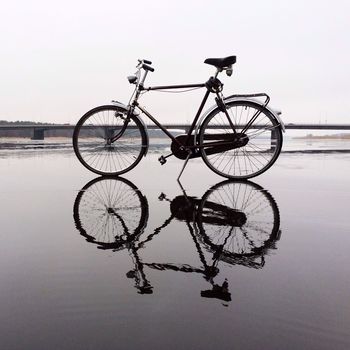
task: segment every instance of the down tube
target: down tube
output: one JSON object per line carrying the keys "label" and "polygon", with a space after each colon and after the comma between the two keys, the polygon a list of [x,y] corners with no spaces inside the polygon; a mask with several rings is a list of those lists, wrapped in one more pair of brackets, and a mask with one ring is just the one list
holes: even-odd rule
{"label": "down tube", "polygon": [[137,103],[134,105],[137,106],[141,111],[143,113],[156,125],[170,138],[174,141],[178,143],[179,143],[172,134],[157,121],[151,114],[144,109]]}

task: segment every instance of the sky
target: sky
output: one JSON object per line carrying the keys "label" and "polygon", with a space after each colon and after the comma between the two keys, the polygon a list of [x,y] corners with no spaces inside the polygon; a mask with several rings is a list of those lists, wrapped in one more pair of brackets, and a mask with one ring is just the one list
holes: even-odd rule
{"label": "sky", "polygon": [[[42,0],[1,0],[0,43],[0,119],[63,123],[76,123],[83,114],[97,105],[109,104],[112,99],[127,103],[133,89],[125,77],[134,73],[138,57],[150,59],[156,71],[147,77],[146,85],[184,84],[205,82],[215,71],[203,62],[206,58],[236,55],[237,59],[232,77],[221,76],[224,86],[224,94],[266,92],[271,96],[271,106],[282,111],[282,118],[287,123],[350,123],[350,1],[297,0],[293,1],[275,0],[219,0],[213,1],[179,0],[115,1],[63,0],[58,1]],[[140,102],[162,122],[186,122],[192,119],[204,94],[204,89],[184,94],[168,94],[149,91]]]}

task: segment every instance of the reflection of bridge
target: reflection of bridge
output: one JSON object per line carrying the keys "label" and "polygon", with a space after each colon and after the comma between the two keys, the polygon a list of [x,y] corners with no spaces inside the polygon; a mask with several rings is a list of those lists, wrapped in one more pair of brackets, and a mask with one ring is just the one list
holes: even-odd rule
{"label": "reflection of bridge", "polygon": [[[0,133],[2,130],[2,136],[8,136],[6,131],[15,130],[26,130],[30,132],[33,140],[43,140],[45,136],[45,131],[58,130],[67,130],[67,136],[71,136],[73,132],[75,125],[67,124],[41,125],[32,124],[34,125],[0,125]],[[290,123],[285,125],[286,129],[305,130],[350,130],[350,124],[296,124]],[[188,123],[167,123],[163,126],[170,130],[182,130],[187,131],[191,125]],[[156,125],[150,124],[146,126],[149,129],[159,129]]]}

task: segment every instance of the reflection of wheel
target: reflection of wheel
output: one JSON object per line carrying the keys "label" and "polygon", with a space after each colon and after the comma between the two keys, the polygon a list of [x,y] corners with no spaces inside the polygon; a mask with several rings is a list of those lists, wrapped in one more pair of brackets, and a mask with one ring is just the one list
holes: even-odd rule
{"label": "reflection of wheel", "polygon": [[246,257],[260,255],[267,249],[272,247],[274,242],[279,239],[279,232],[280,220],[278,207],[272,196],[268,192],[258,185],[249,181],[243,181],[237,182],[227,180],[214,186],[205,193],[199,207],[198,224],[204,242],[214,250],[221,252],[224,256],[233,258]]}
{"label": "reflection of wheel", "polygon": [[[85,167],[91,171],[101,175],[118,175],[127,172],[137,165],[146,151],[147,143],[145,130],[138,118],[132,116],[125,130],[124,125],[127,114],[127,111],[116,106],[101,106],[93,109],[85,114],[79,121],[74,129],[73,140],[73,145],[75,153],[79,160]],[[114,136],[119,136],[115,142],[111,140]]]}
{"label": "reflection of wheel", "polygon": [[[268,110],[253,102],[245,101],[235,101],[226,104],[227,110],[232,122],[236,127],[238,135],[241,133],[241,140],[236,139],[237,148],[233,148],[228,145],[222,146],[220,152],[217,151],[218,147],[207,147],[201,148],[202,157],[207,166],[216,173],[227,178],[238,179],[247,179],[258,175],[264,172],[273,165],[280,153],[282,145],[282,133],[278,121]],[[207,116],[203,122],[199,134],[199,144],[204,144],[210,142],[227,141],[228,139],[235,139],[225,114],[217,108]],[[255,114],[261,112],[251,126],[242,134],[243,128]]]}
{"label": "reflection of wheel", "polygon": [[132,241],[138,237],[143,231],[146,226],[148,217],[148,205],[147,200],[137,188],[137,187],[127,180],[122,178],[102,177],[93,180],[84,186],[77,196],[74,205],[74,219],[77,228],[83,236],[87,238],[87,241],[97,244],[102,248],[112,248],[117,249],[123,247],[124,244]]}

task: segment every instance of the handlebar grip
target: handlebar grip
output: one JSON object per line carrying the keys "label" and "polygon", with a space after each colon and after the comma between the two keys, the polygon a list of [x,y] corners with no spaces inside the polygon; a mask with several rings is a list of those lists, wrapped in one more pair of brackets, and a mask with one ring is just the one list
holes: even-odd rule
{"label": "handlebar grip", "polygon": [[154,72],[154,68],[151,67],[146,64],[144,64],[143,63],[142,68],[148,71]]}
{"label": "handlebar grip", "polygon": [[151,61],[144,59],[138,59],[138,61],[140,64],[143,63],[150,64],[151,66],[152,62]]}

